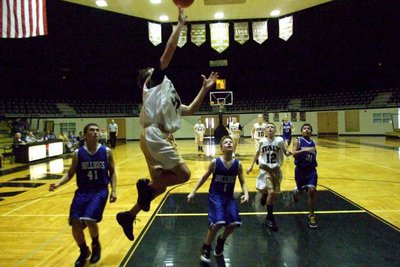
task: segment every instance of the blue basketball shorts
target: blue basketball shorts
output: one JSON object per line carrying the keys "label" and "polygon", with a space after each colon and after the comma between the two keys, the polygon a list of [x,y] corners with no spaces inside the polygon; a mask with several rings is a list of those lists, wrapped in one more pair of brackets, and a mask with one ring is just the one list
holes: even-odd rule
{"label": "blue basketball shorts", "polygon": [[209,200],[209,214],[208,212],[209,220],[209,226],[216,225],[216,224],[229,225],[233,224],[239,226],[242,222],[239,214],[237,202],[233,196],[224,196],[212,194],[209,194],[208,198]]}
{"label": "blue basketball shorts", "polygon": [[86,190],[76,189],[74,197],[70,209],[70,213],[69,220],[75,219],[92,221],[99,222],[102,220],[103,214],[108,197],[109,192],[107,187],[102,188],[94,190]]}
{"label": "blue basketball shorts", "polygon": [[295,167],[295,179],[296,185],[298,190],[303,190],[307,191],[311,187],[316,189],[317,185],[318,177],[317,170],[314,168],[310,169],[306,169],[299,167]]}

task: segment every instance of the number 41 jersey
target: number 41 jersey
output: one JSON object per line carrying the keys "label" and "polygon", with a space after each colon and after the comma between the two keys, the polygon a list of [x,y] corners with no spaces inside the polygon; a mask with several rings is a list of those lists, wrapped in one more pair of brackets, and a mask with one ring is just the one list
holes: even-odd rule
{"label": "number 41 jersey", "polygon": [[272,140],[269,140],[269,139],[265,137],[260,139],[259,143],[259,147],[258,151],[260,152],[259,160],[260,166],[264,164],[271,168],[279,167],[282,165],[283,161],[283,156],[284,152],[283,150],[284,142],[282,137],[276,137]]}
{"label": "number 41 jersey", "polygon": [[107,148],[102,145],[98,147],[96,152],[92,154],[87,151],[85,146],[79,148],[78,153],[77,180],[77,184],[79,189],[89,190],[92,189],[98,189],[108,185],[110,178],[108,172],[108,167]]}

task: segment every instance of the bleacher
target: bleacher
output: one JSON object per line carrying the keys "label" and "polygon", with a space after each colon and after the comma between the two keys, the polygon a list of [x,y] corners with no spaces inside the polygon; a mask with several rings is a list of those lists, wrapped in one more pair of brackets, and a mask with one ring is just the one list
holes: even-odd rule
{"label": "bleacher", "polygon": [[[400,103],[400,97],[399,88],[387,90],[360,91],[352,90],[345,92],[325,93],[296,96],[284,96],[265,98],[259,98],[253,99],[249,98],[243,99],[235,98],[233,106],[224,106],[224,112],[229,113],[249,113],[260,112],[309,111],[355,109],[397,107]],[[21,117],[44,117],[48,118],[57,117],[126,117],[139,116],[141,103],[135,103],[129,100],[91,99],[87,100],[79,99],[65,100],[33,99],[19,99],[0,99],[0,115],[10,118]],[[196,114],[206,114],[213,113],[217,108],[212,108],[208,101],[204,101],[200,107]]]}

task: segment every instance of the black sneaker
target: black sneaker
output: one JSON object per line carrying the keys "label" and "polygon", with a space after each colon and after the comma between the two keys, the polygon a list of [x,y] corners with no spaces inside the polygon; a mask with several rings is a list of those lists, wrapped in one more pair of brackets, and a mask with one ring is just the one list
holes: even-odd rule
{"label": "black sneaker", "polygon": [[201,261],[205,262],[206,263],[211,263],[210,255],[211,247],[212,246],[203,245],[202,249],[201,250],[201,255],[200,257]]}
{"label": "black sneaker", "polygon": [[101,246],[99,242],[95,242],[94,244],[92,241],[92,255],[90,259],[90,263],[95,263],[99,261],[101,257]]}
{"label": "black sneaker", "polygon": [[259,159],[256,159],[256,165],[259,165]]}
{"label": "black sneaker", "polygon": [[152,197],[152,190],[150,186],[148,185],[150,181],[149,179],[142,178],[141,180],[140,178],[136,184],[136,185],[138,192],[138,199],[137,201],[142,210],[146,212],[150,210],[150,205]]}
{"label": "black sneaker", "polygon": [[75,263],[75,267],[83,267],[86,263],[87,259],[90,257],[91,253],[89,249],[89,247],[85,247],[87,248],[85,250],[81,250],[80,256],[78,258]]}
{"label": "black sneaker", "polygon": [[132,241],[134,240],[133,229],[133,222],[135,219],[135,217],[132,217],[129,212],[125,211],[127,212],[119,212],[116,216],[116,218],[118,222],[122,227],[124,232],[128,239]]}
{"label": "black sneaker", "polygon": [[260,199],[260,202],[261,206],[265,206],[266,205],[267,197],[268,195],[264,193],[262,193],[262,195]]}
{"label": "black sneaker", "polygon": [[271,231],[276,232],[279,230],[279,229],[273,217],[272,219],[267,217],[266,219],[266,223],[265,223],[266,225]]}
{"label": "black sneaker", "polygon": [[220,234],[217,239],[217,243],[214,251],[214,255],[218,257],[221,256],[223,256],[224,247],[225,241],[225,239],[222,239]]}

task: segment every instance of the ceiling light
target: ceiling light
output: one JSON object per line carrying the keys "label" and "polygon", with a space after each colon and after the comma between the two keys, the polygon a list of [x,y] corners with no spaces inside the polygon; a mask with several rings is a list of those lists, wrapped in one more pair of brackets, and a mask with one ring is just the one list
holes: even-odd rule
{"label": "ceiling light", "polygon": [[169,19],[170,18],[166,15],[160,15],[159,17],[160,21],[168,21]]}
{"label": "ceiling light", "polygon": [[270,15],[274,17],[276,17],[280,15],[280,10],[274,10],[272,11],[271,11]]}
{"label": "ceiling light", "polygon": [[161,2],[161,0],[150,0],[150,3],[153,4],[160,4]]}
{"label": "ceiling light", "polygon": [[222,12],[217,12],[216,14],[215,12],[214,18],[217,19],[222,19],[224,17],[224,13]]}
{"label": "ceiling light", "polygon": [[100,7],[104,7],[108,6],[107,2],[104,0],[97,0],[96,3],[96,5]]}

